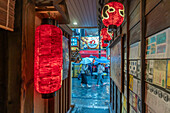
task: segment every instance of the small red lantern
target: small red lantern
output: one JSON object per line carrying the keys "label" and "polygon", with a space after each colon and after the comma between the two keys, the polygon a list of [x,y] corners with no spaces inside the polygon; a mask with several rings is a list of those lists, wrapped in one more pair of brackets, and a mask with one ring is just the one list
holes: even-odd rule
{"label": "small red lantern", "polygon": [[102,47],[105,48],[108,46],[108,43],[105,43],[105,40],[101,39],[102,41]]}
{"label": "small red lantern", "polygon": [[100,37],[101,36],[103,40],[107,40],[109,41],[113,38],[111,38],[113,35],[113,33],[109,33],[107,28],[103,28],[100,33]]}
{"label": "small red lantern", "polygon": [[39,93],[44,94],[52,94],[56,91],[61,88],[62,82],[62,73],[63,57],[62,38],[62,30],[59,28],[53,25],[43,24],[45,25],[41,25],[36,28],[35,37],[35,48],[34,67],[34,82],[35,88]]}
{"label": "small red lantern", "polygon": [[107,27],[111,26],[109,25],[114,25],[118,27],[119,26],[121,25],[124,20],[124,8],[123,4],[122,4],[119,2],[110,2],[104,6],[101,13],[103,24]]}

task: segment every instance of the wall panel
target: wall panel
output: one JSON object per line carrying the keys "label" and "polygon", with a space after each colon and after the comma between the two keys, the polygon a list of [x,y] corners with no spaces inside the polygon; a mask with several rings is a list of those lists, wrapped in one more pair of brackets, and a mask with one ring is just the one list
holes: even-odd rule
{"label": "wall panel", "polygon": [[141,26],[139,22],[134,28],[130,30],[130,45],[140,40],[140,35],[141,29],[140,25]]}
{"label": "wall panel", "polygon": [[160,4],[146,16],[146,37],[147,37],[160,31],[170,26],[170,20],[169,22],[170,17],[170,13],[169,15],[170,9],[170,0],[162,0]]}
{"label": "wall panel", "polygon": [[129,2],[130,5],[129,10],[129,14],[131,14],[137,6],[139,4],[140,0],[129,0],[130,4]]}
{"label": "wall panel", "polygon": [[146,6],[145,15],[146,15],[159,3],[160,3],[161,0],[146,0]]}
{"label": "wall panel", "polygon": [[134,11],[130,16],[130,30],[133,26],[134,28],[134,24],[135,26],[140,20],[140,4],[138,4],[138,5]]}

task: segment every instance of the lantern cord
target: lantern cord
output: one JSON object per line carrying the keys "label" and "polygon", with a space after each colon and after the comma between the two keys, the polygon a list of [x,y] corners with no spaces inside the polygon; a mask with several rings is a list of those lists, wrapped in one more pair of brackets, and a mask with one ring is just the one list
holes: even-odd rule
{"label": "lantern cord", "polygon": [[50,12],[47,12],[48,15],[51,20],[51,17]]}
{"label": "lantern cord", "polygon": [[108,3],[111,2],[115,2],[113,1],[123,3],[123,0],[109,0]]}
{"label": "lantern cord", "polygon": [[59,22],[58,21],[54,22],[57,24],[55,26],[59,27],[59,23],[58,25]]}
{"label": "lantern cord", "polygon": [[117,1],[118,3],[118,0],[109,0],[109,2],[112,2]]}

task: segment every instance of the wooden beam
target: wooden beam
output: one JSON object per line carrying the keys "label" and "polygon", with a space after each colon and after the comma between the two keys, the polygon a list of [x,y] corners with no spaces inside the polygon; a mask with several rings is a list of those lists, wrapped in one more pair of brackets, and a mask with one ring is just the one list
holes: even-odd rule
{"label": "wooden beam", "polygon": [[130,42],[129,44],[130,40],[130,21],[129,8],[129,4],[130,0],[127,0],[126,4],[126,8],[127,14],[126,13],[127,19],[127,34],[126,41],[127,39],[126,43],[127,47],[126,45],[127,51],[127,113],[131,112],[130,111],[129,96],[129,92],[130,94],[129,89],[130,91],[129,86],[129,67],[130,59],[129,61],[130,47]]}
{"label": "wooden beam", "polygon": [[145,63],[145,53],[146,41],[145,37],[146,31],[145,19],[146,21],[145,16],[145,10],[146,0],[140,0],[140,18],[141,22],[140,20],[141,28],[141,38],[140,36],[141,40],[141,106],[142,110],[141,108],[141,113],[145,113],[145,66],[146,68]]}
{"label": "wooden beam", "polygon": [[72,28],[99,28],[96,26],[92,26],[94,27],[69,27]]}
{"label": "wooden beam", "polygon": [[[22,40],[21,45],[22,43],[22,48],[21,53],[22,51],[21,58],[21,77],[22,82],[21,87],[21,113],[29,112],[33,112],[34,108],[34,49],[35,25],[35,0],[22,0],[19,2],[22,2],[22,21],[19,21],[23,23],[22,24],[20,23],[22,26],[22,30],[21,32],[22,36]],[[21,16],[19,15],[18,15],[19,17]],[[21,11],[20,9],[19,12]]]}
{"label": "wooden beam", "polygon": [[44,14],[52,13],[56,13],[56,16],[58,12],[59,13],[58,11],[50,11],[52,10],[47,11],[41,10],[43,11],[36,10],[36,13],[46,13]]}

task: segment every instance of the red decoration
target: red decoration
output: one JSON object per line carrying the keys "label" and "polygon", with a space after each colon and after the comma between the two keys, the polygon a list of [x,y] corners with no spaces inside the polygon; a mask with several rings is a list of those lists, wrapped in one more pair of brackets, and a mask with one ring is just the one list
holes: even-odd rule
{"label": "red decoration", "polygon": [[113,33],[108,33],[108,29],[107,28],[103,28],[100,33],[101,36],[103,40],[108,40],[109,41],[113,38],[111,38],[113,35]]}
{"label": "red decoration", "polygon": [[[89,57],[92,55],[98,57],[99,57],[99,51],[97,50],[83,50],[79,51],[79,52],[82,58]],[[106,57],[106,51],[102,50],[101,51],[101,57]]]}
{"label": "red decoration", "polygon": [[37,27],[35,34],[35,49],[34,68],[34,80],[35,88],[39,93],[46,94],[53,93],[59,89],[61,88],[62,82],[62,73],[63,57],[62,38],[62,30],[59,28],[53,25],[41,25]]}
{"label": "red decoration", "polygon": [[124,8],[123,4],[122,4],[119,2],[111,2],[107,4],[103,7],[101,15],[102,17],[103,24],[107,27],[110,25],[116,25],[117,27],[121,25],[124,20]]}
{"label": "red decoration", "polygon": [[104,47],[104,48],[108,46],[108,43],[105,43],[103,39],[101,39],[102,41],[102,47]]}

